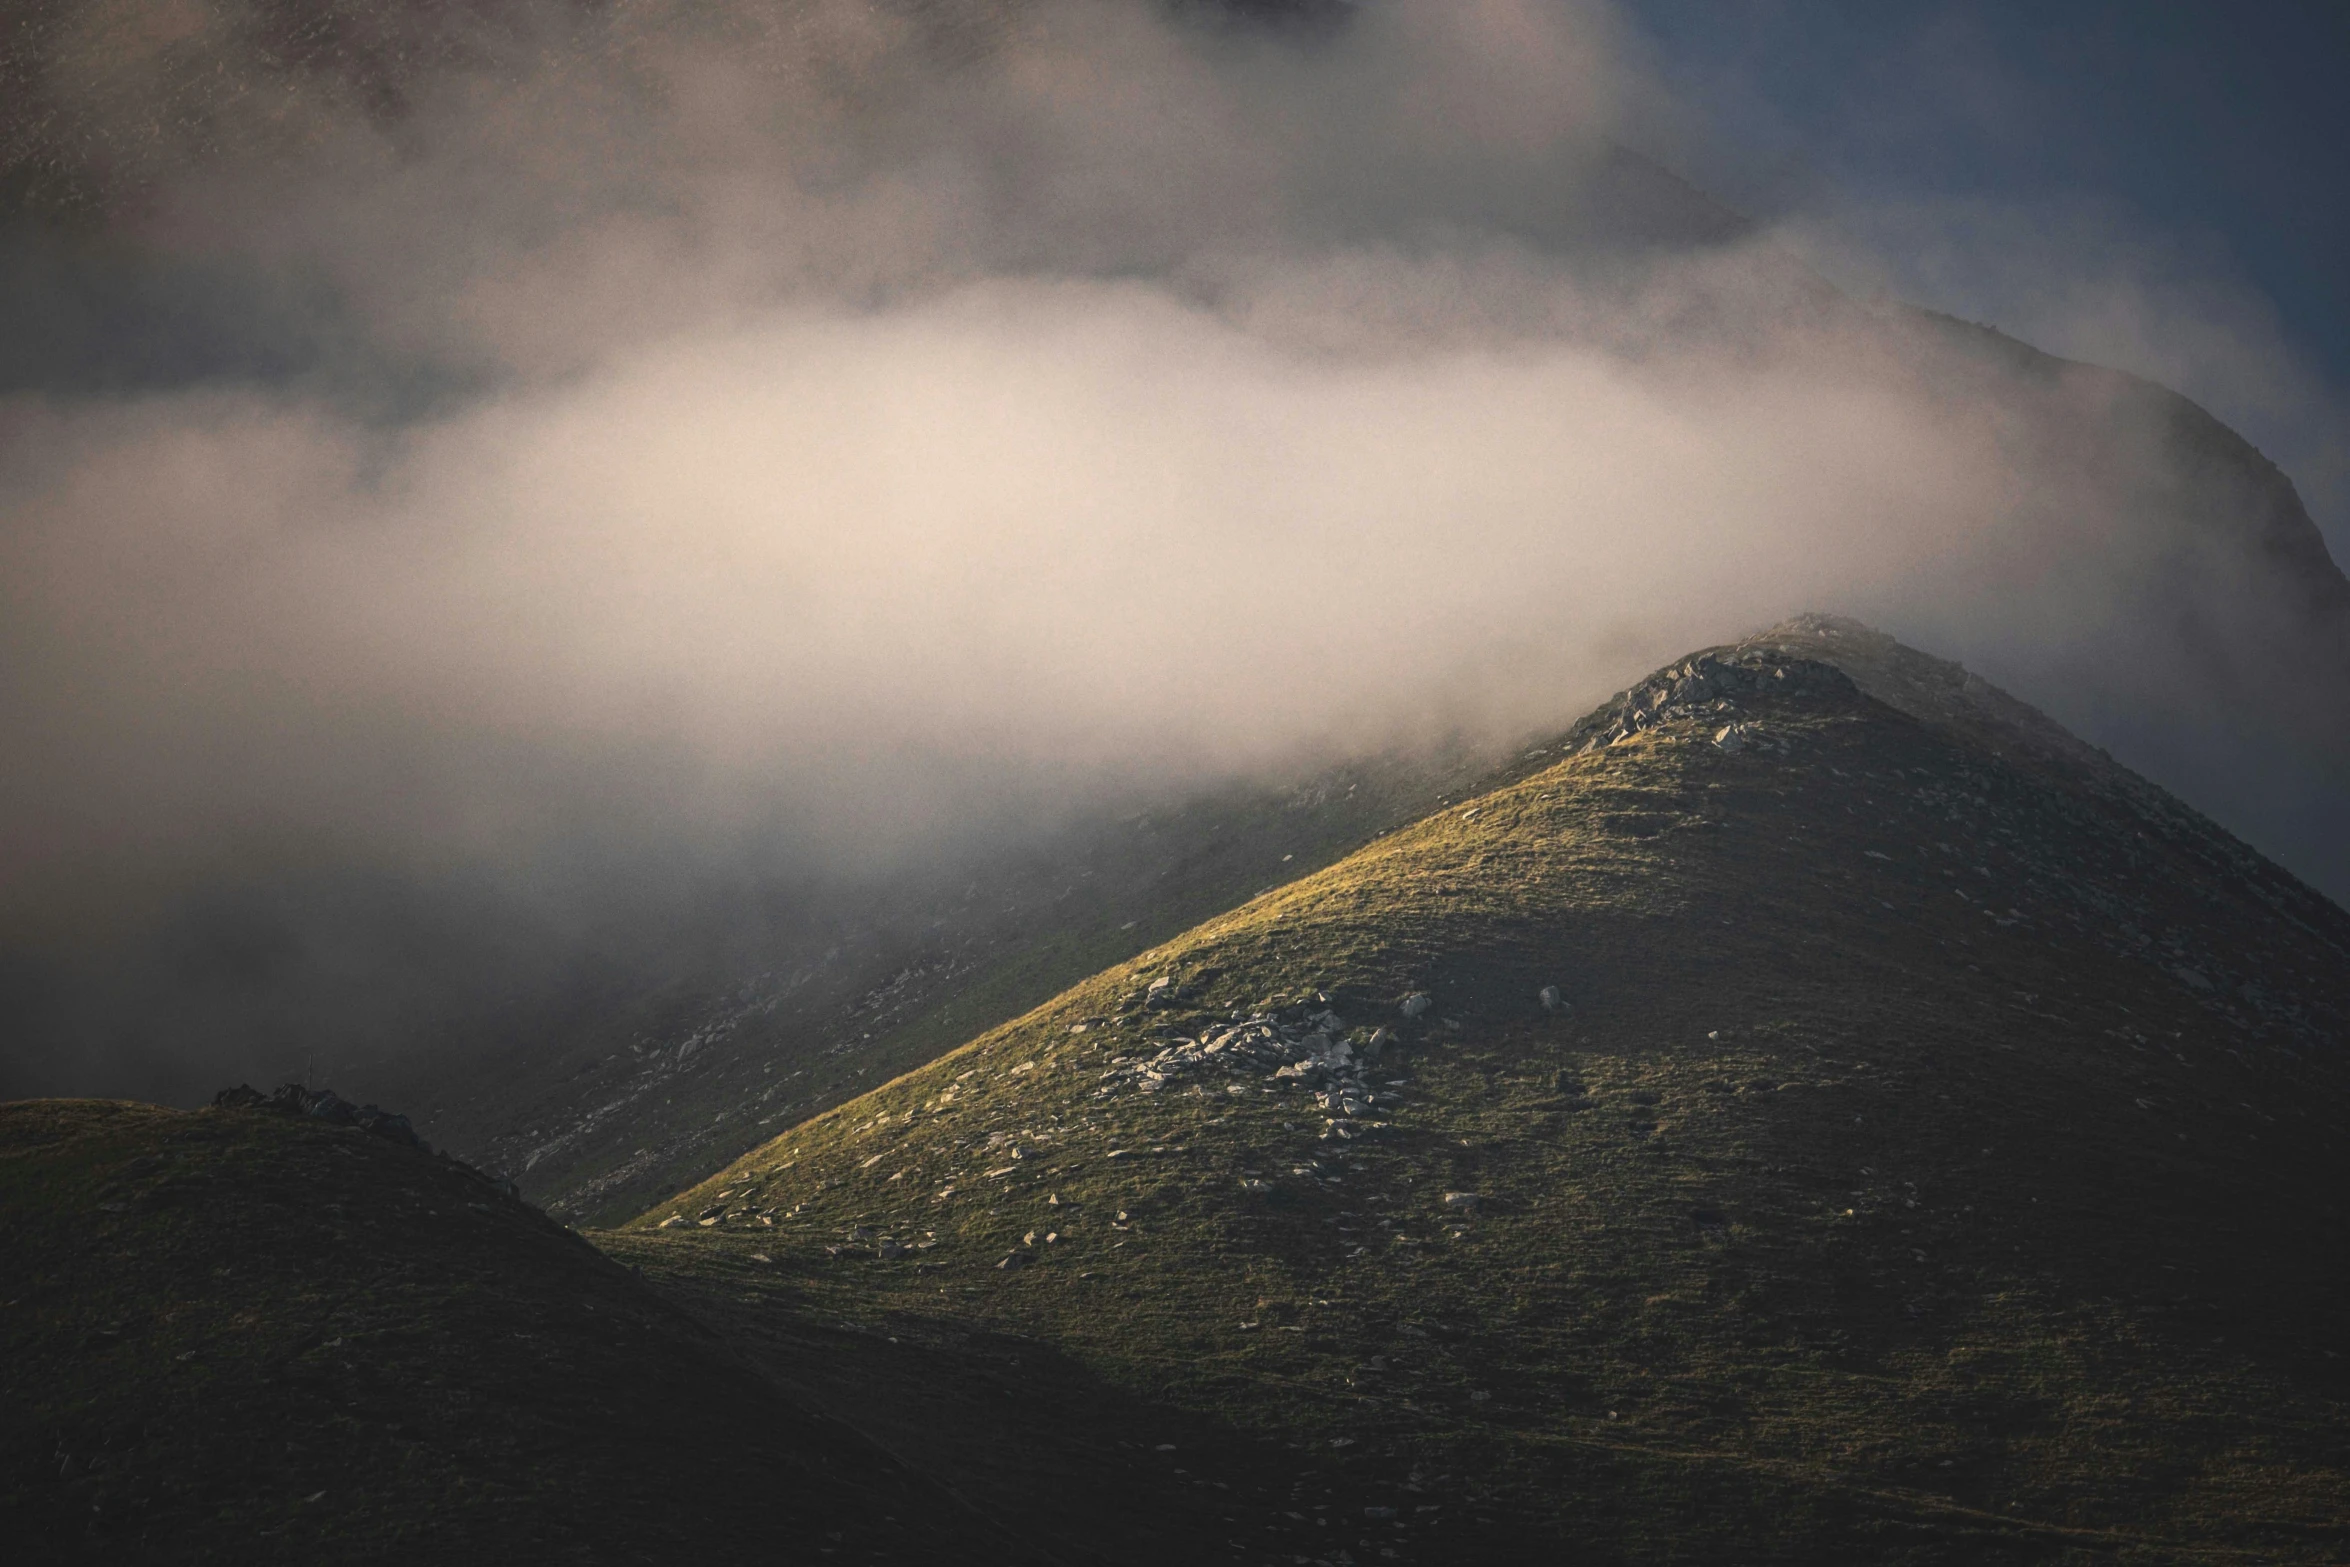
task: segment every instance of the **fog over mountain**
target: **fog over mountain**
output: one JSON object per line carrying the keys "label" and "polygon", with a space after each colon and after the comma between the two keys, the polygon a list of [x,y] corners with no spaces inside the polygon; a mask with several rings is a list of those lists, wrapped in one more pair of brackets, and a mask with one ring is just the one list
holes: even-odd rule
{"label": "fog over mountain", "polygon": [[[2350,593],[2286,477],[2201,411],[2156,387],[1825,282],[1837,258],[1730,213],[1635,149],[1702,128],[1704,105],[1670,102],[1601,5],[1406,0],[1265,19],[1119,3],[387,7],[49,5],[11,78],[38,83],[7,115],[9,313],[0,426],[0,996],[17,1021],[0,1088],[114,1092],[232,1064],[257,1032],[397,1040],[565,983],[579,951],[632,952],[908,875],[937,875],[1081,817],[1451,736],[1497,742],[1573,714],[1660,659],[1814,607],[1855,615],[1997,679],[2339,899],[2350,894]],[[2207,345],[2225,320],[2160,324]]]}

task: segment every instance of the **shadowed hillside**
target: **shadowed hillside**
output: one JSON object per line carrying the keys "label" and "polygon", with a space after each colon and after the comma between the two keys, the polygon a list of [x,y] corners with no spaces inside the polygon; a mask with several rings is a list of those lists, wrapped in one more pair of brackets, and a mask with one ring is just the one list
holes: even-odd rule
{"label": "shadowed hillside", "polygon": [[263,1109],[176,1112],[107,1101],[39,1101],[0,1107],[0,1526],[11,1561],[576,1561],[1024,1559],[958,1503],[835,1423],[795,1408],[703,1327],[612,1262],[468,1168],[357,1129]]}

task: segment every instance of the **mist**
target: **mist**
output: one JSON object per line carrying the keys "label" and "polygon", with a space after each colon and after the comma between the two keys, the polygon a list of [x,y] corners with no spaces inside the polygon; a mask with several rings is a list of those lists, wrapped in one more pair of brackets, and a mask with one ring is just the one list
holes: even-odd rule
{"label": "mist", "polygon": [[[1814,607],[1858,616],[2008,684],[2340,897],[2347,886],[2338,691],[2290,723],[2259,686],[2297,619],[2210,518],[2209,477],[2181,471],[2167,406],[2103,371],[2033,369],[1823,281],[1823,237],[1742,220],[1624,147],[1646,126],[1686,122],[1603,6],[1392,2],[1272,28],[1102,1],[1018,7],[711,6],[510,13],[397,74],[396,105],[336,74],[265,68],[250,16],[196,7],[128,51],[101,9],[61,28],[50,87],[117,182],[101,238],[26,231],[14,251],[23,337],[0,425],[0,938],[30,975],[69,960],[90,988],[151,932],[261,886],[375,885],[430,911],[411,957],[370,950],[403,926],[302,899],[344,1008],[369,975],[423,967],[502,994],[632,908],[669,908],[715,879],[838,888],[1018,840],[1074,813],[1464,734],[1496,742],[1563,723],[1653,663]],[[120,1073],[45,977],[34,1078],[72,1087]],[[159,1051],[200,1012],[201,978],[143,986],[130,1031]],[[189,86],[216,78],[258,84],[207,105],[200,136],[142,135]],[[394,1037],[414,1019],[392,999],[322,1026]],[[2217,364],[2228,320],[2187,322],[2178,339]]]}

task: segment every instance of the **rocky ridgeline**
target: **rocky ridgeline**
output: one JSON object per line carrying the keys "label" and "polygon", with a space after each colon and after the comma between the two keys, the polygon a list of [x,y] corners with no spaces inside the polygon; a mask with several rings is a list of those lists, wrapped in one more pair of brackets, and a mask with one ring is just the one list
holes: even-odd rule
{"label": "rocky ridgeline", "polygon": [[426,1148],[406,1115],[387,1111],[373,1104],[355,1104],[328,1088],[312,1089],[300,1084],[286,1084],[267,1096],[246,1084],[224,1089],[214,1096],[215,1109],[264,1109],[311,1116],[335,1125],[351,1125],[408,1147]]}
{"label": "rocky ridgeline", "polygon": [[1729,751],[1777,743],[1742,715],[1755,705],[1776,700],[1858,700],[1859,689],[1843,671],[1819,661],[1778,657],[1760,649],[1727,656],[1703,655],[1667,669],[1624,694],[1611,711],[1605,708],[1581,727],[1587,736],[1580,749],[1587,752],[1672,723],[1724,721],[1714,735],[1714,743]]}
{"label": "rocky ridgeline", "polygon": [[266,1095],[246,1084],[222,1089],[213,1098],[214,1109],[249,1110],[310,1117],[332,1125],[353,1127],[402,1146],[419,1150],[489,1186],[502,1196],[520,1202],[520,1189],[512,1180],[493,1174],[443,1151],[437,1152],[417,1135],[408,1116],[373,1105],[356,1103],[329,1089],[289,1083]]}

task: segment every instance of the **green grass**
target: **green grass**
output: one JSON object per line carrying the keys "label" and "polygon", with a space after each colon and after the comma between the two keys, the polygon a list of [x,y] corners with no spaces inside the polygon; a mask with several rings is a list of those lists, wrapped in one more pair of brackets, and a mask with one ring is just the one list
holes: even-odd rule
{"label": "green grass", "polygon": [[[1332,862],[1477,781],[1491,765],[1490,754],[1455,742],[1409,756],[1329,767],[1285,787],[1239,786],[1124,820],[1075,824],[1022,852],[973,865],[970,898],[962,875],[928,872],[889,897],[846,894],[833,958],[773,995],[756,982],[706,980],[616,1002],[589,1027],[533,1046],[477,1090],[475,1106],[431,1126],[434,1137],[475,1151],[481,1162],[513,1173],[552,1214],[580,1224],[620,1224],[651,1201],[795,1123],[855,1097],[1267,887]],[[638,1048],[648,1042],[674,1047],[689,1036],[704,1040],[690,1063]],[[805,942],[820,951],[827,939],[807,932]]]}

